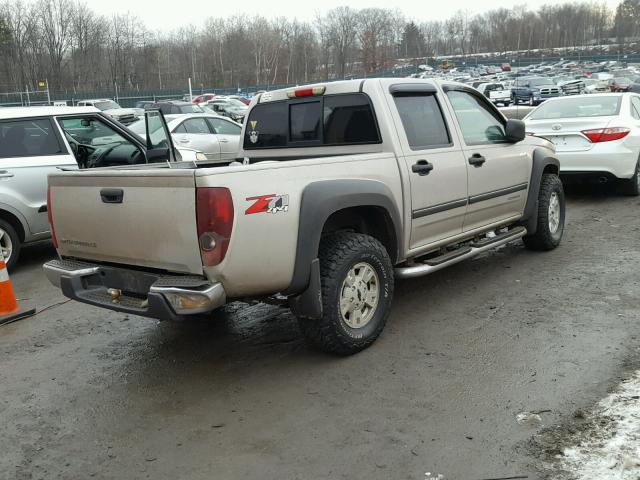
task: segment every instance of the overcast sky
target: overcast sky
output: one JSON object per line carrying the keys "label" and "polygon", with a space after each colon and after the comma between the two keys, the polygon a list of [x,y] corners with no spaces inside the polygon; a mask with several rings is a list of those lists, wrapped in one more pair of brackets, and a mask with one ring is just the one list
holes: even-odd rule
{"label": "overcast sky", "polygon": [[[110,0],[108,1],[91,1],[87,4],[95,11],[102,14],[124,13],[128,11],[143,19],[148,27],[157,30],[172,30],[181,26],[192,24],[198,26],[202,25],[204,19],[211,16],[226,17],[235,14],[254,15],[258,14],[267,17],[285,16],[291,19],[312,20],[316,12],[325,10],[346,4],[354,8],[376,7],[387,8],[398,8],[404,12],[407,17],[423,21],[448,18],[458,10],[465,10],[471,13],[478,13],[503,6],[509,8],[516,5],[527,4],[529,9],[535,9],[541,5],[557,3],[557,0],[530,0],[526,1],[502,0],[353,0],[342,0],[266,0],[262,1],[250,0],[239,1],[229,0],[171,0],[167,1],[149,0]],[[611,7],[618,6],[619,0],[603,0]]]}

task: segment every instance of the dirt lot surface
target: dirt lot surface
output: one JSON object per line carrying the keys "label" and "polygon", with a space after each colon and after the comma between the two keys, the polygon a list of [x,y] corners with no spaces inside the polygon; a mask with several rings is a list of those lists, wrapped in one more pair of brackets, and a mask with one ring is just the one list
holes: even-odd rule
{"label": "dirt lot surface", "polygon": [[531,253],[518,243],[421,279],[398,282],[390,323],[378,341],[368,350],[350,358],[336,358],[312,351],[303,340],[289,311],[261,304],[232,304],[205,323],[171,324],[110,312],[66,300],[43,276],[40,265],[55,254],[50,246],[31,247],[10,277],[21,303],[42,309],[38,316],[0,327],[0,478],[5,479],[302,479],[425,479],[425,472],[443,475],[446,480],[514,477],[536,479],[554,475],[553,469],[539,470],[542,461],[551,461],[568,436],[543,434],[558,425],[570,430],[578,410],[591,408],[638,366],[640,231],[640,200],[606,193],[573,192],[569,197],[567,227],[563,245],[551,253]]}

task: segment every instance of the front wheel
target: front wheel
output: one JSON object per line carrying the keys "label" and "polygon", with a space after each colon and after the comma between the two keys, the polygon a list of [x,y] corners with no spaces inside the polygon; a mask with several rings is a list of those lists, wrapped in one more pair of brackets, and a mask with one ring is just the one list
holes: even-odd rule
{"label": "front wheel", "polygon": [[18,259],[21,247],[20,238],[14,227],[9,223],[1,219],[0,220],[0,253],[4,259],[7,269],[12,269]]}
{"label": "front wheel", "polygon": [[537,229],[534,234],[523,237],[524,244],[528,249],[542,251],[551,250],[555,248],[559,245],[563,235],[565,219],[565,197],[562,183],[557,175],[553,174],[544,174],[541,180],[538,198],[537,225]]}
{"label": "front wheel", "polygon": [[368,347],[377,339],[384,327],[390,311],[394,285],[393,268],[386,249],[379,241],[368,235],[353,233],[338,233],[322,238],[319,251],[323,316],[319,319],[299,318],[299,325],[306,338],[316,347],[323,351],[341,355],[351,355]]}

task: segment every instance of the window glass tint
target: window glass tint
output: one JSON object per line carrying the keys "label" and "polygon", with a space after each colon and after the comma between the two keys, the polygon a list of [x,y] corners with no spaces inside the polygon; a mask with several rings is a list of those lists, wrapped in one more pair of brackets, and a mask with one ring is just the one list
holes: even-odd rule
{"label": "window glass tint", "polygon": [[186,120],[183,124],[186,129],[187,133],[192,134],[207,134],[211,133],[204,118],[195,118],[193,119]]}
{"label": "window glass tint", "polygon": [[186,134],[187,132],[186,127],[185,129],[184,123],[181,123],[179,126],[174,129],[172,133],[177,133]]}
{"label": "window glass tint", "polygon": [[532,120],[586,117],[609,116],[618,114],[620,109],[621,99],[620,95],[608,95],[604,96],[591,96],[587,97],[583,96],[573,98],[569,97],[545,102],[538,107],[528,118]]}
{"label": "window glass tint", "polygon": [[28,156],[53,155],[58,154],[63,152],[52,128],[51,122],[47,119],[35,119],[28,120],[5,122],[0,122],[0,158]]}
{"label": "window glass tint", "polygon": [[505,134],[503,122],[497,118],[483,99],[469,93],[461,91],[448,91],[447,95],[451,103],[459,124],[465,141],[467,145],[481,144],[486,143],[501,143],[505,141]]}
{"label": "window glass tint", "polygon": [[218,119],[213,119],[209,118],[208,121],[217,134],[230,135],[240,135],[241,131],[241,127],[230,122],[224,120]]}
{"label": "window glass tint", "polygon": [[252,109],[245,133],[244,144],[246,148],[254,148],[285,147],[287,143],[288,102],[275,102],[259,105]]}
{"label": "window glass tint", "polygon": [[335,144],[362,143],[375,143],[380,141],[376,124],[370,104],[366,96],[358,94],[356,95],[339,95],[326,97],[324,101],[324,143],[328,145]]}
{"label": "window glass tint", "polygon": [[289,105],[290,111],[290,118],[289,122],[290,126],[290,142],[309,141],[316,141],[320,140],[321,101],[314,101],[312,102],[297,103]]}
{"label": "window glass tint", "polygon": [[449,145],[451,142],[442,112],[434,95],[404,95],[395,97],[395,103],[401,118],[408,142],[412,150],[419,150]]}
{"label": "window glass tint", "polygon": [[638,97],[632,97],[631,101],[632,103],[632,116],[637,119],[640,119],[640,98]]}
{"label": "window glass tint", "polygon": [[293,101],[294,103],[284,101],[257,105],[251,110],[245,131],[244,148],[288,147],[288,142],[292,142],[292,146],[336,145],[377,143],[381,141],[373,112],[367,96],[362,93],[319,96],[312,101],[306,102]]}

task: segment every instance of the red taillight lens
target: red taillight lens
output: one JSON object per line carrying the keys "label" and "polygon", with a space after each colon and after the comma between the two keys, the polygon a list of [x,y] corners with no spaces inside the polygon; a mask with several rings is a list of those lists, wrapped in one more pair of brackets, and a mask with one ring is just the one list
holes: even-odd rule
{"label": "red taillight lens", "polygon": [[58,244],[53,223],[52,218],[52,208],[51,193],[51,189],[52,188],[48,187],[47,192],[47,212],[48,222],[50,226],[52,241],[54,248],[58,249]]}
{"label": "red taillight lens", "polygon": [[618,140],[624,138],[630,133],[630,129],[622,127],[613,127],[611,128],[585,130],[581,132],[584,135],[593,143],[599,143]]}
{"label": "red taillight lens", "polygon": [[219,264],[225,257],[229,244],[233,227],[234,213],[233,203],[230,192],[227,188],[219,187],[201,187],[196,189],[196,201],[197,231],[202,261],[204,266],[214,266]]}

